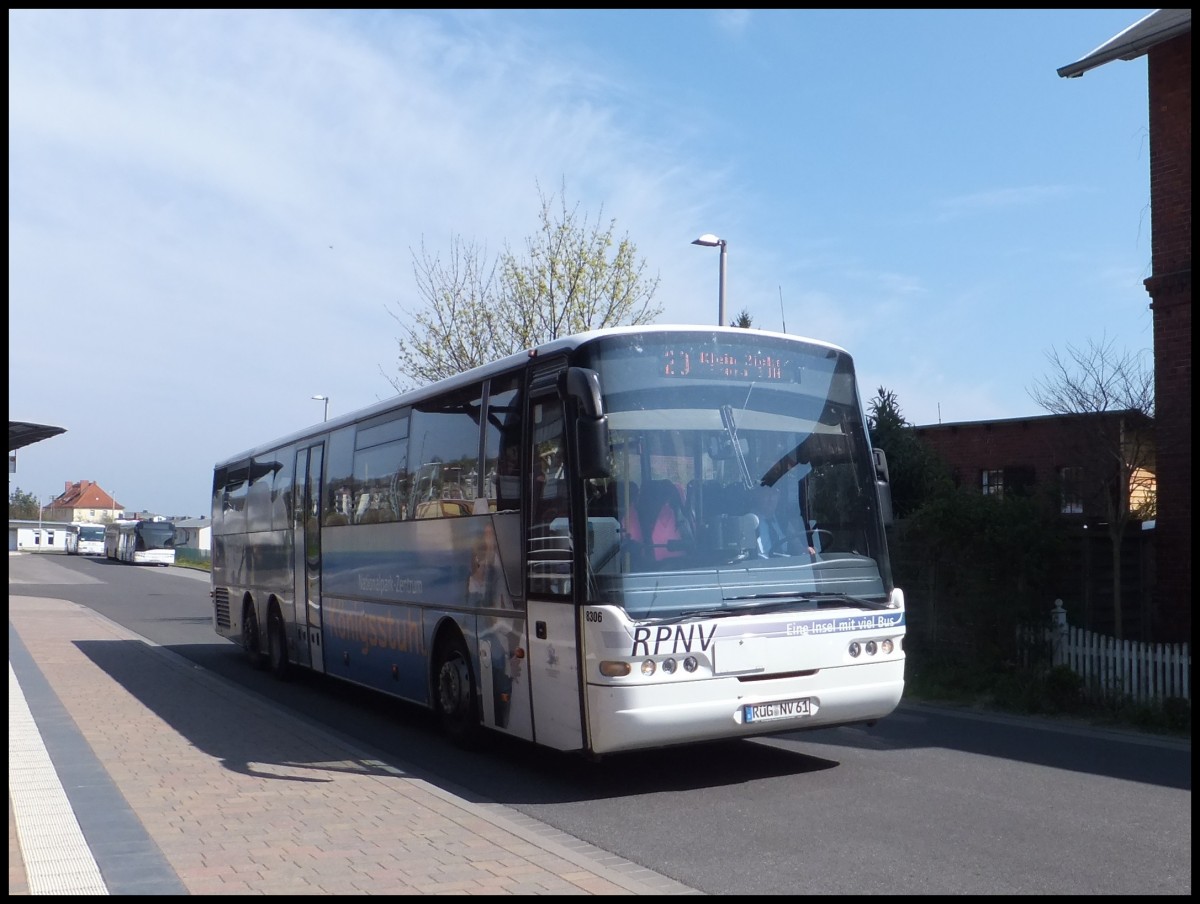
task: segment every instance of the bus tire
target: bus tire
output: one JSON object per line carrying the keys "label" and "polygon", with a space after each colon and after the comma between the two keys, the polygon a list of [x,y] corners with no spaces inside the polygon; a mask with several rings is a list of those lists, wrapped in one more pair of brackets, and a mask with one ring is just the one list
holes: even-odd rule
{"label": "bus tire", "polygon": [[267,641],[269,670],[276,679],[283,680],[287,678],[289,670],[289,664],[286,640],[286,631],[282,617],[277,607],[272,605],[268,619]]}
{"label": "bus tire", "polygon": [[439,723],[444,733],[457,744],[464,747],[472,747],[479,732],[478,696],[466,646],[457,635],[445,639],[439,644],[435,673],[434,701]]}
{"label": "bus tire", "polygon": [[247,603],[244,609],[242,628],[242,647],[247,659],[254,668],[259,669],[264,667],[265,661],[261,651],[260,631],[254,605]]}

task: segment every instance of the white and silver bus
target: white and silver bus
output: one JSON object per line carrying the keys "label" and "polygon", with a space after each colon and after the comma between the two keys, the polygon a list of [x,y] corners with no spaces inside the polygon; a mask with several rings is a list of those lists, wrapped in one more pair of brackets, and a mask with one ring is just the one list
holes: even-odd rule
{"label": "white and silver bus", "polygon": [[[241,644],[251,661],[282,678],[293,668],[311,669],[429,707],[456,741],[476,741],[490,729],[555,749],[591,755],[875,721],[894,711],[904,689],[905,598],[893,583],[884,528],[891,511],[885,459],[871,447],[851,356],[827,343],[747,328],[615,327],[564,338],[258,446],[215,463],[212,500],[214,630]],[[774,543],[768,546],[763,496],[773,497]]]}
{"label": "white and silver bus", "polygon": [[109,559],[131,564],[173,565],[175,560],[175,526],[171,521],[142,519],[138,520],[117,520],[106,525],[104,536],[104,555]]}
{"label": "white and silver bus", "polygon": [[66,541],[66,550],[68,554],[79,555],[94,555],[99,556],[105,554],[104,538],[105,534],[105,526],[100,524],[76,522],[69,525]]}

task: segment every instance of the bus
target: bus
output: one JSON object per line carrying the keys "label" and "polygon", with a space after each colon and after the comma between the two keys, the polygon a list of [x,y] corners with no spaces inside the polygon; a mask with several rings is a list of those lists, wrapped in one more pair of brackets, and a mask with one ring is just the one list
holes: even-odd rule
{"label": "bus", "polygon": [[107,559],[130,564],[150,564],[168,566],[175,563],[175,548],[176,530],[172,521],[157,519],[121,520],[111,522],[105,527],[104,540],[104,553]]}
{"label": "bus", "polygon": [[[885,532],[892,505],[885,458],[870,442],[852,357],[837,345],[773,332],[729,327],[641,326],[602,329],[559,339],[240,452],[213,465],[211,614],[216,633],[239,644],[249,661],[283,679],[295,670],[310,670],[427,707],[450,738],[472,747],[496,732],[593,759],[611,753],[852,724],[872,724],[895,710],[904,689],[905,594],[893,582]],[[789,532],[767,553],[761,543],[753,498],[764,491],[776,496],[775,519]]]}
{"label": "bus", "polygon": [[100,524],[76,522],[69,525],[66,540],[66,550],[68,554],[77,555],[105,555],[105,550],[104,540],[105,536],[105,526]]}

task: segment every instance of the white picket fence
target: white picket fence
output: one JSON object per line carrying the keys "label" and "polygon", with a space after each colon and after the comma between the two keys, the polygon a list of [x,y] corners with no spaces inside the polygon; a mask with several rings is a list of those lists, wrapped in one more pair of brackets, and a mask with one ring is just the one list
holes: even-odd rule
{"label": "white picket fence", "polygon": [[[1061,599],[1055,601],[1050,627],[1044,633],[1049,644],[1052,664],[1066,666],[1082,678],[1089,692],[1108,698],[1126,698],[1138,703],[1161,703],[1171,697],[1190,700],[1191,676],[1191,660],[1189,644],[1154,644],[1116,639],[1069,625]],[[1025,639],[1032,639],[1029,632],[1022,632]]]}

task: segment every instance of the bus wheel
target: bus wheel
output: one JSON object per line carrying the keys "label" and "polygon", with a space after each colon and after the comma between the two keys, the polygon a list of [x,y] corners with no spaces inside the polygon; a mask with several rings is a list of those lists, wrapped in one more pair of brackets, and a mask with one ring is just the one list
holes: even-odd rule
{"label": "bus wheel", "polygon": [[452,638],[440,644],[436,674],[435,703],[440,724],[444,732],[455,742],[463,746],[471,746],[478,732],[477,697],[467,651],[462,641],[457,638]]}
{"label": "bus wheel", "polygon": [[242,636],[242,648],[251,665],[257,668],[261,668],[265,665],[260,646],[260,632],[255,611],[253,606],[247,606],[243,615]]}
{"label": "bus wheel", "polygon": [[278,610],[272,607],[268,619],[267,640],[268,644],[269,670],[275,678],[282,680],[288,676],[289,664],[286,643],[286,633],[282,618]]}

